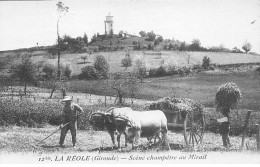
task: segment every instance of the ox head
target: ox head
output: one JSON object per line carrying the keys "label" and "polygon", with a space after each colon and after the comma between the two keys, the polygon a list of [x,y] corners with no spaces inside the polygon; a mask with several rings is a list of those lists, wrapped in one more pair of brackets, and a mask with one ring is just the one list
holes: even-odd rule
{"label": "ox head", "polygon": [[115,129],[115,122],[112,115],[109,113],[98,112],[91,114],[89,118],[90,125],[91,125],[97,130],[104,130],[106,128],[107,130],[111,130]]}

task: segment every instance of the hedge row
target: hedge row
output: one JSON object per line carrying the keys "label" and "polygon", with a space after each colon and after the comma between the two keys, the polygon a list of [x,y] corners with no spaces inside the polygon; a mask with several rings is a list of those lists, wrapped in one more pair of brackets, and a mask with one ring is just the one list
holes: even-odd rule
{"label": "hedge row", "polygon": [[[61,103],[57,103],[52,101],[40,102],[31,101],[26,99],[20,100],[14,100],[7,98],[0,98],[0,126],[6,126],[11,125],[31,127],[41,127],[43,125],[48,123],[52,125],[60,125],[61,121],[60,116],[62,112],[63,104]],[[231,135],[239,135],[242,133],[246,115],[246,110],[232,110],[231,115]],[[78,120],[78,127],[82,130],[89,129],[89,114],[98,110],[104,110],[104,107],[99,105],[87,106],[81,105],[81,106],[85,112]],[[205,114],[206,130],[217,133],[219,125],[215,122],[210,120],[209,118],[221,118],[222,116],[221,114],[215,111],[215,109],[206,109]],[[260,112],[252,112],[249,122],[247,134],[250,136],[256,133],[255,123],[256,125],[260,119]],[[136,106],[135,109],[137,110],[141,109]],[[110,105],[105,108],[111,107]]]}

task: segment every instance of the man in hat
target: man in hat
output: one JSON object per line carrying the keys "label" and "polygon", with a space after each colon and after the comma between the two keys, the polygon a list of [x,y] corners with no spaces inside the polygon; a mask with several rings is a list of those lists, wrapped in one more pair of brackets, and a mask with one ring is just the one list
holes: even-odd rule
{"label": "man in hat", "polygon": [[73,146],[74,147],[76,142],[76,138],[77,120],[78,112],[83,112],[83,110],[78,104],[72,103],[72,97],[66,95],[62,101],[62,102],[66,102],[65,103],[63,110],[62,119],[62,123],[63,125],[69,122],[70,123],[61,129],[60,143],[59,141],[60,146],[63,146],[64,140],[66,135],[69,129],[70,131],[72,136],[72,140]]}

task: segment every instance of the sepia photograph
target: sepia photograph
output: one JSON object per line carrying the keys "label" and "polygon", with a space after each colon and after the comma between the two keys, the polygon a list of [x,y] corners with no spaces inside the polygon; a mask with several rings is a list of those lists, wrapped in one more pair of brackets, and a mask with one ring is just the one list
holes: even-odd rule
{"label": "sepia photograph", "polygon": [[0,0],[0,164],[206,164],[260,164],[260,12],[260,0]]}

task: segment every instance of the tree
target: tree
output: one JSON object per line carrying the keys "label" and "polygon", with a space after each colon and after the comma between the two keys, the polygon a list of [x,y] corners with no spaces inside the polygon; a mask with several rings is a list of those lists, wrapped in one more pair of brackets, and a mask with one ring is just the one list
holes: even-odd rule
{"label": "tree", "polygon": [[193,39],[192,44],[190,46],[191,51],[200,51],[201,47],[201,43],[199,39]]}
{"label": "tree", "polygon": [[80,59],[84,60],[84,64],[87,58],[87,55],[85,55],[80,57],[82,58]]}
{"label": "tree", "polygon": [[57,46],[55,45],[56,46],[52,46],[52,47],[48,49],[48,53],[52,55],[53,59],[54,57],[57,53]]}
{"label": "tree", "polygon": [[122,30],[118,32],[120,33],[118,34],[120,38],[124,36],[123,35],[124,32]]}
{"label": "tree", "polygon": [[121,106],[123,103],[123,97],[127,96],[127,95],[131,97],[132,98],[137,94],[138,90],[138,86],[136,78],[134,74],[130,73],[119,73],[114,76],[114,78],[108,84],[108,86],[117,92],[117,96],[116,101],[118,98],[118,102]]}
{"label": "tree", "polygon": [[186,51],[186,47],[187,47],[185,42],[181,42],[179,49],[179,51]]}
{"label": "tree", "polygon": [[243,46],[242,47],[243,50],[247,53],[251,50],[252,46],[249,42],[245,42]]}
{"label": "tree", "polygon": [[160,42],[164,41],[163,40],[163,38],[164,37],[161,36],[157,37],[157,40]]}
{"label": "tree", "polygon": [[147,33],[147,35],[148,39],[146,40],[151,41],[155,40],[156,36],[156,34],[152,31],[150,32]]}
{"label": "tree", "polygon": [[21,64],[16,65],[11,68],[12,76],[13,78],[17,78],[18,80],[24,84],[24,93],[26,96],[27,89],[27,85],[30,83],[36,83],[36,68],[35,64],[34,64],[29,60],[31,59],[23,59]]}
{"label": "tree", "polygon": [[126,71],[128,67],[132,66],[132,60],[130,56],[131,55],[126,54],[125,58],[122,59],[121,64],[123,68],[124,66]]}
{"label": "tree", "polygon": [[89,43],[93,43],[96,42],[97,38],[97,36],[98,35],[94,34],[91,39],[91,42]]}
{"label": "tree", "polygon": [[78,52],[82,52],[83,48],[83,38],[81,37],[73,38],[68,35],[64,35],[63,38],[60,39],[60,51],[67,51]]}
{"label": "tree", "polygon": [[146,74],[146,69],[145,64],[142,60],[138,59],[136,61],[135,59],[134,68],[135,75],[138,77],[136,78],[140,78],[140,82],[142,83],[144,78]]}
{"label": "tree", "polygon": [[84,33],[83,40],[84,44],[86,44],[87,46],[88,42],[88,38],[86,34],[87,33]]}
{"label": "tree", "polygon": [[235,47],[232,49],[232,53],[243,53],[239,48]]}
{"label": "tree", "polygon": [[159,40],[157,39],[155,39],[154,42],[154,46],[158,45],[159,44]]}
{"label": "tree", "polygon": [[[65,97],[66,93],[66,85],[56,77],[58,72],[58,68],[51,64],[45,64],[45,65],[42,70],[45,74],[44,77],[44,81],[41,82],[41,87],[48,88],[46,89],[51,89],[50,96],[49,98],[51,99],[53,95],[53,94],[56,90],[60,90]],[[61,74],[62,74],[68,78],[70,77],[71,71],[71,70],[68,65],[66,67],[62,66],[61,67]]]}
{"label": "tree", "polygon": [[146,32],[144,31],[140,31],[139,33],[141,37],[142,37],[146,38],[147,36]]}
{"label": "tree", "polygon": [[57,9],[60,15],[57,21],[57,29],[58,43],[58,47],[57,51],[58,55],[58,78],[60,81],[61,77],[60,64],[60,41],[59,28],[59,24],[60,18],[68,12],[69,7],[65,6],[63,2],[59,1],[56,5],[57,5]]}
{"label": "tree", "polygon": [[104,56],[100,55],[97,55],[95,59],[94,66],[94,67],[100,74],[102,76],[106,78],[107,78],[109,70],[109,65],[107,61]]}

